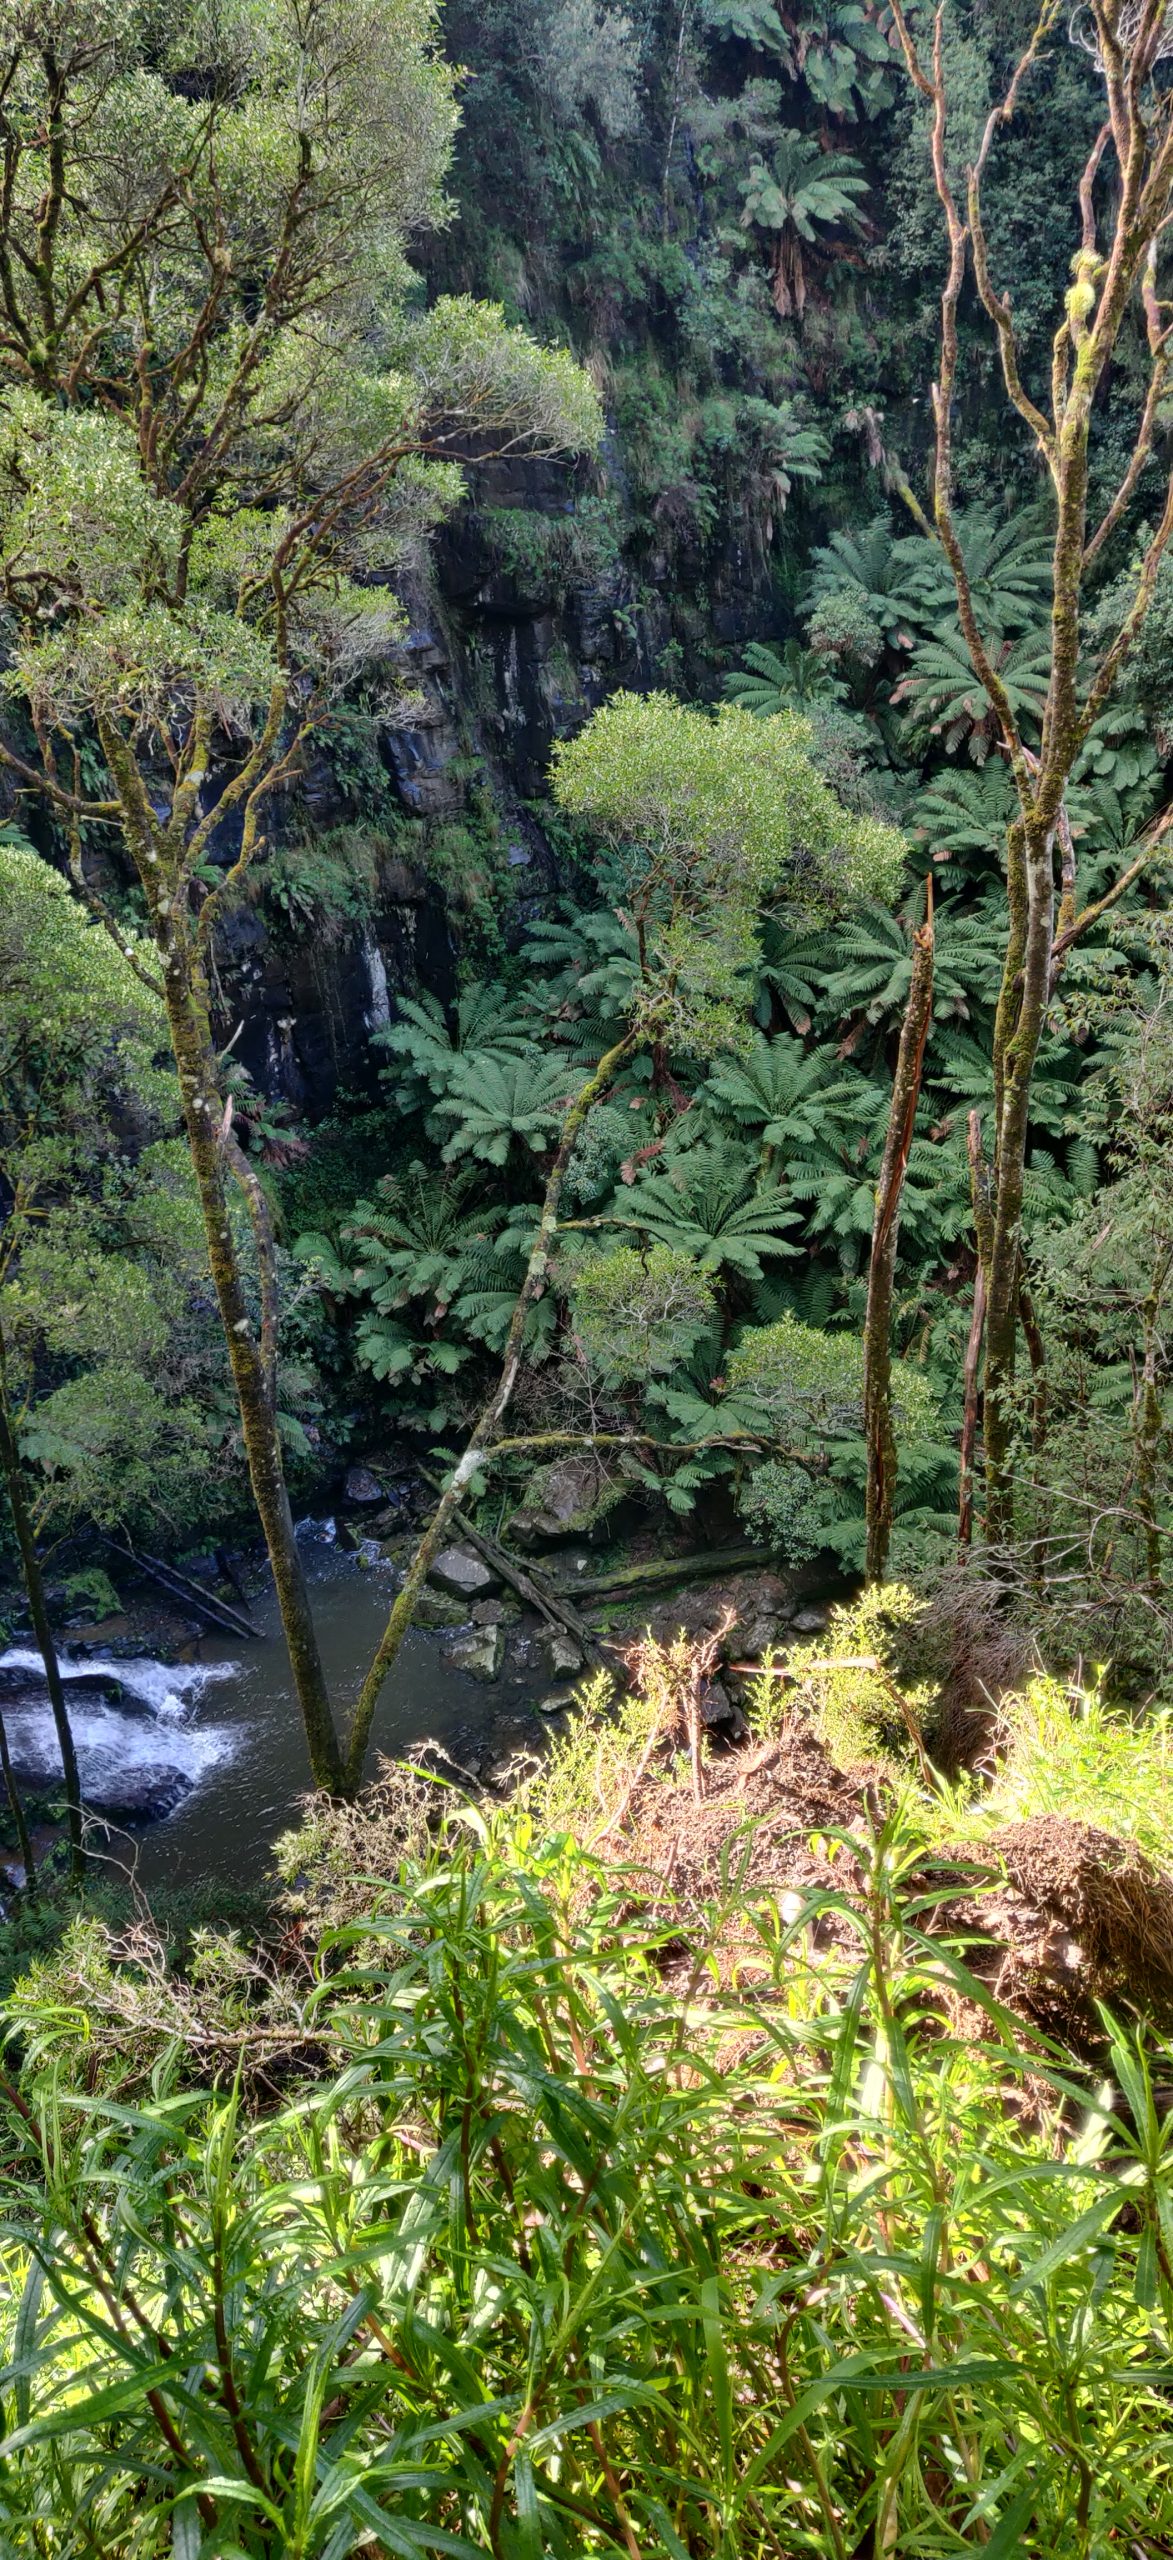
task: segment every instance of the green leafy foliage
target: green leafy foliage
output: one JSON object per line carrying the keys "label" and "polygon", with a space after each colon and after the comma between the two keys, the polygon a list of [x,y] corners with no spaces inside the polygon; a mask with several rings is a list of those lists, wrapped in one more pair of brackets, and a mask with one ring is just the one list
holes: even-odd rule
{"label": "green leafy foliage", "polygon": [[[909,2560],[929,2560],[981,2520],[989,2549],[1042,2555],[1164,2534],[1173,2506],[1163,2335],[1170,2313],[1162,2244],[1171,2167],[1154,2088],[1168,2064],[1162,2039],[1109,2023],[1097,2086],[975,1981],[925,1878],[924,1820],[914,1805],[871,1836],[842,1835],[860,1884],[810,1889],[785,1925],[775,1897],[731,1877],[696,1918],[716,1979],[686,2011],[663,1979],[664,1931],[632,1908],[632,1880],[550,1825],[538,1790],[529,1809],[408,1821],[389,1833],[393,1885],[357,1883],[352,1840],[322,1818],[285,1853],[343,1914],[303,1983],[272,1986],[250,2020],[248,1958],[228,1941],[204,1940],[191,1986],[172,1985],[140,1939],[149,1997],[92,1922],[18,1988],[8,2016],[24,2050],[23,2087],[5,2103],[4,2249],[12,2378],[0,2475],[0,2522],[14,2550],[80,2515],[97,2518],[111,2560],[167,2560],[212,2541],[254,2560],[330,2560],[363,2540],[404,2556],[527,2548],[539,2560],[621,2545],[721,2560],[826,2553],[829,2518],[845,2551],[887,2515]],[[199,2040],[217,2052],[280,2055],[299,2077],[274,2106],[198,2085]],[[652,1708],[643,1700],[603,1734],[611,1805],[646,1751]],[[718,1966],[735,1898],[744,1993]],[[595,1727],[569,1776],[576,1807],[600,1750]],[[77,2066],[109,2050],[113,2018],[124,2050],[83,2090]],[[952,2024],[963,2001],[982,2016],[980,2036]]]}
{"label": "green leafy foliage", "polygon": [[675,1369],[690,1358],[699,1338],[710,1329],[715,1315],[716,1293],[712,1272],[691,1247],[656,1241],[642,1251],[626,1246],[576,1259],[570,1296],[575,1329],[593,1369],[612,1384],[644,1380]]}
{"label": "green leafy foliage", "polygon": [[500,1060],[477,1053],[455,1062],[448,1092],[437,1105],[437,1117],[456,1123],[442,1151],[446,1163],[470,1153],[502,1167],[515,1144],[541,1155],[553,1145],[569,1100],[566,1065],[529,1056]]}
{"label": "green leafy foliage", "polygon": [[134,972],[142,949],[129,941],[126,956],[80,910],[61,878],[26,844],[12,836],[0,846],[0,970],[6,990],[0,1053],[0,1342],[5,1400],[24,1464],[26,1504],[38,1529],[99,1525],[175,1535],[238,1496],[225,1428],[223,1349],[207,1319],[207,1267],[193,1190],[182,1149],[167,1135],[179,1114],[176,1080],[156,1063],[164,1035],[161,1006]]}
{"label": "green leafy foliage", "polygon": [[789,640],[780,651],[764,643],[750,643],[744,654],[743,668],[726,676],[724,689],[731,700],[762,717],[770,717],[786,709],[804,711],[812,704],[840,700],[845,690],[822,656]]}
{"label": "green leafy foliage", "polygon": [[748,1182],[731,1169],[722,1152],[701,1146],[689,1150],[669,1171],[653,1171],[639,1179],[610,1214],[617,1225],[636,1228],[654,1242],[692,1254],[702,1271],[728,1270],[754,1282],[761,1279],[763,1263],[796,1251],[787,1238],[795,1218],[774,1186]]}
{"label": "green leafy foliage", "polygon": [[741,185],[743,224],[772,237],[772,295],[779,317],[802,316],[808,297],[806,252],[826,234],[861,227],[860,200],[866,191],[867,180],[855,159],[846,153],[823,154],[814,138],[792,128],[782,127],[767,156],[753,160]]}

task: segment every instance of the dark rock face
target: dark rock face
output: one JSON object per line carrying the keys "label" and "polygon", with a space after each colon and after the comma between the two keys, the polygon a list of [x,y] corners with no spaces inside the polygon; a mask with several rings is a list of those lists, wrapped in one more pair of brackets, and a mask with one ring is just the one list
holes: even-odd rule
{"label": "dark rock face", "polygon": [[[487,794],[501,835],[496,858],[515,874],[522,898],[547,896],[560,886],[557,864],[528,803],[544,789],[553,741],[576,730],[616,685],[643,689],[654,683],[669,624],[660,606],[640,601],[618,550],[574,563],[575,509],[594,500],[582,473],[519,459],[476,467],[475,501],[440,531],[429,571],[396,578],[410,626],[387,668],[407,706],[378,724],[373,750],[385,776],[385,812],[357,814],[326,751],[320,752],[274,814],[279,840],[349,824],[379,843],[374,894],[363,918],[297,919],[246,903],[227,918],[216,944],[222,1028],[260,1090],[312,1119],[327,1111],[337,1090],[374,1087],[379,1061],[371,1035],[394,1017],[398,997],[428,993],[448,1005],[456,993],[461,911],[468,861],[430,863],[437,829],[468,827],[474,796]],[[226,822],[222,859],[235,852]]]}
{"label": "dark rock face", "polygon": [[499,1678],[505,1655],[505,1636],[500,1626],[470,1629],[444,1648],[442,1658],[451,1668],[482,1682],[494,1682]]}
{"label": "dark rock face", "polygon": [[[455,987],[456,950],[446,912],[438,891],[399,862],[380,860],[374,912],[361,924],[346,921],[315,931],[272,930],[254,907],[244,905],[227,918],[217,941],[217,969],[224,1019],[230,1032],[243,1025],[236,1050],[261,1092],[289,1103],[297,1113],[317,1114],[328,1107],[338,1086],[372,1084],[374,1064],[370,1035],[392,1019],[396,995],[424,990],[448,1001]],[[345,813],[336,804],[327,823],[338,824]]]}
{"label": "dark rock face", "polygon": [[[133,1764],[121,1770],[104,1770],[82,1787],[87,1811],[115,1822],[151,1822],[163,1819],[190,1793],[192,1782],[186,1773],[173,1766]],[[60,1762],[43,1755],[14,1753],[14,1776],[23,1795],[54,1798],[61,1795],[63,1780]]]}

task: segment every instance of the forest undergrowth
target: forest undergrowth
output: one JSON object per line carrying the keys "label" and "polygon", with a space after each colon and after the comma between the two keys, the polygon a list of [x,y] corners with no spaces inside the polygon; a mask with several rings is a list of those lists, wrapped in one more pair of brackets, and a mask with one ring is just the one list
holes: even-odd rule
{"label": "forest undergrowth", "polygon": [[[228,12],[34,0],[8,13],[0,118],[0,579],[6,620],[0,852],[0,1473],[62,1771],[72,1873],[37,1857],[2,1714],[0,1757],[20,1852],[0,1954],[0,2552],[5,2560],[425,2560],[801,2560],[1154,2560],[1173,2551],[1173,1686],[1173,1055],[1170,363],[1173,98],[1168,0],[1059,11],[737,0],[451,0],[239,0]],[[189,1544],[256,1515],[315,1783],[269,1908],[238,1931],[103,1905],[55,1632],[98,1543]],[[644,1543],[752,1538],[787,1611],[801,1575],[866,1586],[804,1650],[722,1659],[733,1623],[628,1638],[523,1785],[474,1797],[414,1764],[363,1782],[373,1720],[442,1540],[471,1533],[515,1582],[544,1538],[606,1545],[634,1517]],[[436,1496],[373,1655],[336,1696],[327,1679],[294,1513],[359,1460],[386,1536],[405,1480]],[[269,945],[261,972],[362,956],[364,1091],[297,1125],[297,1004],[254,1079],[228,960]]]}
{"label": "forest undergrowth", "polygon": [[[1173,2533],[1169,2323],[1173,2315],[1173,2171],[1167,2114],[1173,1986],[1167,1930],[1141,1965],[1142,1900],[1173,1896],[1173,1810],[1162,1736],[1039,1678],[1002,1703],[994,1784],[926,1782],[919,1760],[934,1732],[931,1684],[908,1680],[909,1594],[888,1592],[752,1683],[749,1742],[719,1754],[698,1737],[707,1666],[696,1645],[639,1646],[623,1697],[598,1681],[542,1770],[518,1796],[474,1802],[423,1771],[388,1767],[356,1805],[313,1804],[281,1846],[282,1904],[265,1952],[206,1931],[174,1967],[145,1915],[117,1940],[90,1914],[17,1987],[6,2008],[3,2242],[10,2302],[0,2472],[0,2547],[8,2554],[342,2559],[350,2553],[725,2555],[1167,2552]],[[1128,1869],[1132,1938],[1113,1940],[1104,1839]],[[1099,1901],[1062,1902],[1086,1837],[1099,1841]]]}

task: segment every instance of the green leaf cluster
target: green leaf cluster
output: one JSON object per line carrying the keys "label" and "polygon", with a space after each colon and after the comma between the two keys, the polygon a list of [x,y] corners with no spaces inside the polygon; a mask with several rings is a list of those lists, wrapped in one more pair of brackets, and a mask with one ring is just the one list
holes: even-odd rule
{"label": "green leaf cluster", "polygon": [[[1166,2394],[1171,2157],[1159,2096],[1167,2042],[1109,2018],[1097,2084],[1053,2038],[1030,2037],[968,1967],[914,1796],[877,1831],[824,1837],[826,1875],[784,1920],[749,1843],[691,1920],[713,1955],[705,2001],[682,2006],[664,1976],[668,1926],[633,1908],[632,1878],[545,1817],[540,1783],[526,1804],[487,1817],[409,1804],[358,1836],[395,1882],[358,1882],[353,1834],[323,1816],[284,1848],[289,1868],[343,1915],[299,1977],[261,1983],[240,1945],[205,1937],[184,1983],[140,1931],[133,1970],[95,1921],[79,1922],[57,1961],[34,1968],[9,2001],[2,2234],[7,2324],[0,2527],[11,2548],[52,2548],[85,2516],[112,2560],[343,2558],[358,2544],[412,2560],[513,2550],[543,2560],[588,2560],[625,2545],[694,2560],[817,2560],[888,2531],[911,2560],[934,2560],[948,2542],[1031,2559],[1164,2537],[1173,2516],[1173,2452]],[[575,1747],[571,1801],[587,1780],[613,1809],[647,1751],[648,1708]],[[223,2059],[227,2087],[203,2085],[207,2054]],[[556,1756],[544,1801],[568,1791]],[[735,1903],[738,1967],[723,1966]]]}

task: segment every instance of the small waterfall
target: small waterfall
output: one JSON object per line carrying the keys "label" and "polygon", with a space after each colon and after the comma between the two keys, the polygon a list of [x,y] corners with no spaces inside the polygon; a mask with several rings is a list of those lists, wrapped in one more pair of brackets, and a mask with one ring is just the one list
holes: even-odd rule
{"label": "small waterfall", "polygon": [[[76,1657],[60,1655],[62,1681],[76,1692],[69,1706],[83,1796],[94,1809],[127,1818],[163,1816],[188,1795],[206,1773],[233,1753],[236,1738],[228,1727],[190,1721],[208,1688],[237,1676],[236,1663],[168,1665],[147,1656],[119,1660],[103,1655]],[[33,1647],[17,1645],[0,1654],[0,1700],[16,1775],[27,1790],[52,1793],[61,1786],[62,1771],[40,1655]]]}
{"label": "small waterfall", "polygon": [[367,1030],[372,1033],[387,1026],[392,1018],[385,962],[378,941],[369,926],[363,936],[362,949],[370,990],[370,1004],[364,1015]]}
{"label": "small waterfall", "polygon": [[518,626],[515,621],[510,627],[509,641],[501,666],[504,701],[503,719],[514,728],[525,721],[525,712],[521,696],[521,676],[520,643]]}

